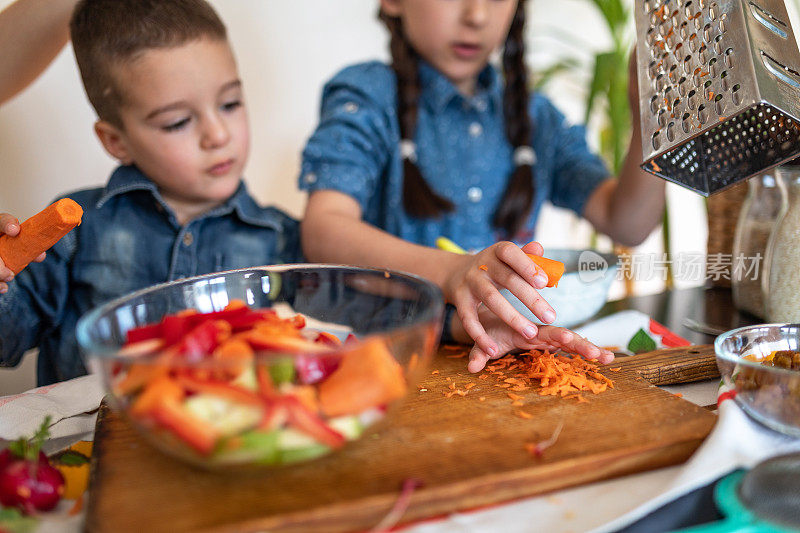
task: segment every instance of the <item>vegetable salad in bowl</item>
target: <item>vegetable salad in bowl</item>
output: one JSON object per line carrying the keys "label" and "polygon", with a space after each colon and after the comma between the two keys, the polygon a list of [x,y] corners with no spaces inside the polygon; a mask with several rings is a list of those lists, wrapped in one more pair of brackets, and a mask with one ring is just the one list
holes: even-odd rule
{"label": "vegetable salad in bowl", "polygon": [[438,340],[443,303],[437,287],[419,278],[394,272],[334,266],[288,265],[217,273],[155,286],[116,300],[89,312],[78,324],[78,338],[90,368],[102,375],[116,406],[147,439],[170,454],[206,468],[253,464],[275,466],[310,460],[332,452],[361,437],[367,427],[385,418],[389,409],[399,402],[426,368]]}

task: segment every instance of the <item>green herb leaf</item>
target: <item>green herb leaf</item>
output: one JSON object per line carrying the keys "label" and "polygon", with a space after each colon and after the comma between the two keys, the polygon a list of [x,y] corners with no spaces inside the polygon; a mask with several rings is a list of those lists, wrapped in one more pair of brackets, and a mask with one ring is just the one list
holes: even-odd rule
{"label": "green herb leaf", "polygon": [[34,462],[38,461],[38,454],[44,442],[49,435],[49,429],[51,418],[48,414],[45,418],[37,431],[31,439],[22,437],[10,444],[9,448],[13,454],[18,458]]}
{"label": "green herb leaf", "polygon": [[644,329],[640,328],[631,339],[628,344],[627,349],[635,354],[647,352],[655,350],[657,346],[653,339]]}
{"label": "green herb leaf", "polygon": [[18,509],[12,508],[4,508],[0,507],[0,531],[12,533],[28,533],[34,531],[38,521],[34,518],[24,516]]}
{"label": "green herb leaf", "polygon": [[50,458],[51,465],[52,464],[67,466],[80,466],[89,463],[90,459],[85,455],[73,450],[66,450]]}

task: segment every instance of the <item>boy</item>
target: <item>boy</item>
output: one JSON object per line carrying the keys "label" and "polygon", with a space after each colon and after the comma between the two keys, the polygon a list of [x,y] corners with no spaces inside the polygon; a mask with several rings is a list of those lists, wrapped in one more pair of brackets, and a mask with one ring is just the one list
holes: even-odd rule
{"label": "boy", "polygon": [[[85,374],[75,338],[75,326],[79,317],[91,308],[119,296],[153,284],[216,271],[301,260],[297,222],[277,209],[258,206],[248,193],[241,178],[249,150],[248,121],[235,60],[227,39],[226,29],[212,7],[202,0],[82,0],[76,7],[69,29],[86,93],[98,116],[94,129],[105,150],[121,163],[104,187],[69,194],[84,209],[83,223],[54,246],[42,263],[32,263],[14,279],[0,261],[0,309],[0,365],[16,365],[26,350],[39,346],[38,378],[39,386]],[[7,228],[8,217],[0,219],[0,230],[16,234],[16,228]]]}

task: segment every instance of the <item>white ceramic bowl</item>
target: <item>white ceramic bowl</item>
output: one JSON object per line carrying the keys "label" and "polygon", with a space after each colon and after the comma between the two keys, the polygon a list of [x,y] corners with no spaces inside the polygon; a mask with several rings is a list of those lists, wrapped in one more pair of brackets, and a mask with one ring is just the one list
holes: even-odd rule
{"label": "white ceramic bowl", "polygon": [[[612,254],[601,253],[591,250],[549,249],[544,252],[546,257],[563,262],[566,270],[557,287],[546,288],[539,291],[541,295],[554,308],[557,316],[554,325],[565,327],[571,327],[581,324],[595,315],[606,302],[610,286],[618,272],[617,257]],[[506,288],[500,291],[522,314],[535,323],[541,323],[523,303],[507,290]]]}

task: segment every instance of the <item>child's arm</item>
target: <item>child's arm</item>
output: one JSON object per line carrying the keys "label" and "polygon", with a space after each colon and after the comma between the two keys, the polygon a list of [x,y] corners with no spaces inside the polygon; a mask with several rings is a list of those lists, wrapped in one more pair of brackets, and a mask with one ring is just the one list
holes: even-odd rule
{"label": "child's arm", "polygon": [[539,243],[532,243],[521,249],[511,242],[500,242],[474,255],[460,255],[411,243],[391,235],[363,221],[359,203],[347,194],[331,190],[317,190],[310,195],[301,229],[303,249],[308,260],[337,263],[344,263],[379,268],[390,268],[413,273],[433,281],[441,288],[447,301],[456,305],[460,319],[466,332],[486,354],[500,355],[500,348],[482,324],[478,316],[479,305],[483,304],[498,317],[520,335],[529,339],[535,339],[540,329],[521,314],[499,293],[498,288],[506,287],[514,294],[544,322],[551,322],[556,318],[553,309],[535,290],[547,285],[547,277],[525,254],[543,255]]}
{"label": "child's arm", "polygon": [[34,80],[50,63],[57,55],[69,38],[69,19],[77,0],[18,0],[0,12],[0,56],[0,104],[11,98]]}
{"label": "child's arm", "polygon": [[639,110],[639,97],[636,68],[635,50],[629,64],[629,100],[632,118],[632,132],[629,150],[618,179],[607,180],[598,186],[586,202],[583,215],[598,231],[607,235],[615,241],[625,245],[636,245],[642,242],[662,220],[665,204],[665,181],[660,178],[641,169],[642,153],[641,132]]}
{"label": "child's arm", "polygon": [[[602,364],[607,364],[613,361],[614,357],[613,352],[598,347],[570,330],[561,327],[551,326],[539,326],[538,333],[535,338],[529,339],[521,336],[485,307],[479,311],[479,320],[490,336],[497,341],[499,353],[490,355],[476,344],[472,348],[469,354],[468,370],[473,373],[481,371],[489,360],[496,359],[514,350],[528,350],[537,349],[562,350],[568,353],[580,355],[588,359],[596,359]],[[466,344],[471,342],[458,317],[454,315],[449,326],[453,337],[456,341]]]}
{"label": "child's arm", "polygon": [[[20,230],[20,224],[17,218],[12,215],[5,213],[0,213],[0,235],[7,235],[11,237],[16,237]],[[2,258],[0,258],[0,294],[5,294],[8,290],[8,283],[14,279],[14,272],[4,264]],[[46,253],[41,253],[33,260],[39,262],[43,261],[45,257]]]}

